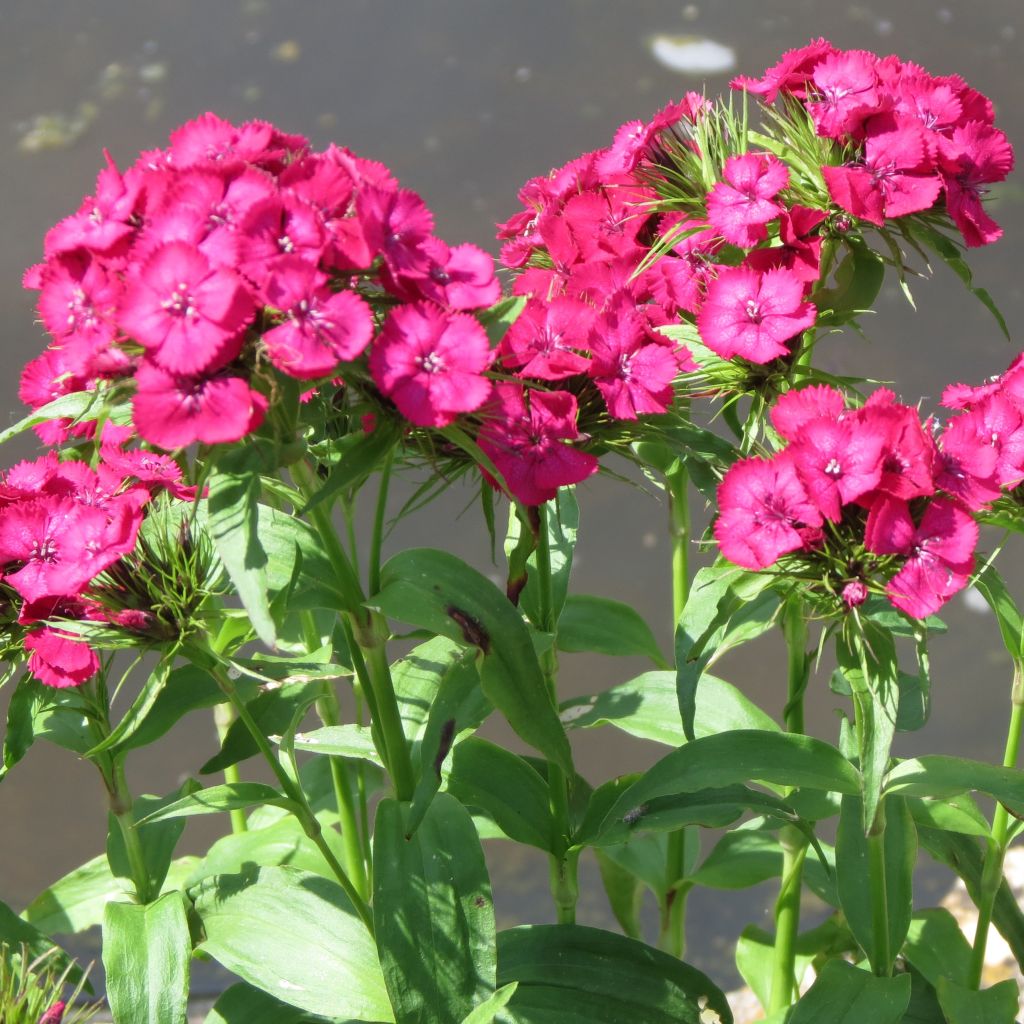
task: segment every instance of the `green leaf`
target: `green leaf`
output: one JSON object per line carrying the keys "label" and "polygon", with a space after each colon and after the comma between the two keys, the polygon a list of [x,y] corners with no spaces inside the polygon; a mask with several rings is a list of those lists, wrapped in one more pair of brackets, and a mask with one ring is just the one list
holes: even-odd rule
{"label": "green leaf", "polygon": [[625,934],[634,939],[642,939],[642,929],[640,919],[640,912],[644,888],[642,880],[615,860],[604,850],[596,848],[595,853],[604,889],[614,916]]}
{"label": "green leaf", "polygon": [[382,762],[373,742],[370,728],[353,724],[346,724],[338,726],[328,726],[297,734],[294,743],[295,748],[317,754],[360,760],[365,760],[382,767]]}
{"label": "green leaf", "polygon": [[3,745],[3,760],[0,766],[0,781],[25,756],[36,738],[34,727],[37,707],[41,699],[41,683],[26,673],[22,677],[11,695],[6,718],[6,728]]}
{"label": "green leaf", "polygon": [[716,844],[697,870],[689,878],[694,884],[710,888],[730,890],[747,888],[780,876],[782,864],[782,850],[777,836],[769,832],[742,829],[726,833]]}
{"label": "green leaf", "polygon": [[[200,787],[189,778],[178,792],[165,797],[139,796],[134,801],[131,812],[139,840],[148,879],[148,893],[159,893],[163,887],[178,842],[186,824],[183,820],[176,818],[139,825],[142,819],[167,807],[194,792]],[[107,857],[113,876],[131,881],[133,876],[121,828],[111,813],[108,817]]]}
{"label": "green leaf", "polygon": [[555,826],[550,807],[547,783],[523,758],[497,745],[476,737],[470,737],[455,747],[447,786],[449,792],[466,806],[478,808],[494,821],[500,830],[511,839],[549,851],[553,849]]}
{"label": "green leaf", "polygon": [[476,1004],[494,995],[496,974],[495,927],[490,883],[480,843],[470,815],[458,801],[443,793],[433,800],[416,832],[408,837],[407,810],[394,800],[385,800],[378,806],[374,834],[374,922],[381,967],[398,1024],[445,1024],[463,1019]]}
{"label": "green leaf", "polygon": [[991,827],[988,821],[971,798],[965,795],[941,798],[904,797],[916,825],[988,838],[991,832]]}
{"label": "green leaf", "polygon": [[574,925],[527,926],[498,933],[498,984],[518,983],[518,988],[508,1004],[510,1018],[520,1024],[687,1024],[699,1024],[703,1007],[718,1014],[722,1024],[732,1024],[733,1018],[724,995],[703,973],[669,955],[630,938],[602,930]]}
{"label": "green leaf", "polygon": [[945,977],[940,977],[936,985],[940,1006],[949,1024],[1015,1024],[1018,1011],[1018,986],[1016,980],[1008,979],[981,991],[973,990],[958,984]]}
{"label": "green leaf", "polygon": [[233,985],[221,994],[205,1019],[204,1024],[327,1024],[327,1018],[309,1014],[300,1008],[289,1006],[267,994],[243,982]]}
{"label": "green leaf", "polygon": [[460,1024],[491,1024],[500,1010],[506,1006],[518,988],[518,983],[513,982],[495,991],[492,995],[468,1014]]}
{"label": "green leaf", "polygon": [[933,986],[937,986],[940,979],[944,978],[965,986],[969,984],[971,956],[971,947],[957,921],[949,911],[941,908],[931,908],[913,913],[903,949],[902,954]]}
{"label": "green leaf", "polygon": [[603,828],[607,829],[617,819],[626,821],[649,801],[662,797],[755,781],[780,785],[855,794],[860,792],[860,777],[854,766],[833,747],[808,736],[751,730],[736,731],[697,739],[664,757],[621,795],[606,816]]}
{"label": "green leaf", "polygon": [[489,580],[454,556],[430,549],[410,549],[389,560],[382,570],[382,591],[369,602],[390,617],[425,628],[463,644],[481,649],[480,681],[485,694],[502,713],[519,736],[569,773],[573,772],[571,752],[551,694],[545,682],[528,629],[517,611]]}
{"label": "green leaf", "polygon": [[[568,728],[588,728],[611,725],[631,735],[676,748],[686,743],[678,708],[675,671],[651,671],[594,696],[573,698],[562,703],[561,719]],[[704,675],[697,690],[694,729],[696,738],[737,729],[780,731],[775,722],[736,687],[712,675]]]}
{"label": "green leaf", "polygon": [[155,703],[170,681],[171,669],[173,655],[163,657],[148,677],[138,694],[117,724],[103,740],[91,748],[85,756],[91,758],[102,752],[118,748],[134,734],[148,715]]}
{"label": "green leaf", "polygon": [[206,936],[199,948],[248,983],[290,1004],[315,1013],[360,1021],[389,1022],[394,1020],[373,940],[352,910],[340,886],[328,879],[287,867],[265,867],[242,874],[222,875],[205,881],[190,892]]}
{"label": "green leaf", "polygon": [[615,656],[640,656],[648,658],[661,668],[668,668],[648,623],[631,606],[611,599],[586,595],[570,595],[566,600],[557,628],[557,647],[564,652],[590,652]]}
{"label": "green leaf", "polygon": [[913,872],[917,850],[917,833],[909,811],[902,799],[889,797],[885,801],[884,857],[885,861],[884,889],[887,907],[889,962],[884,962],[883,950],[876,948],[870,894],[879,892],[880,879],[875,877],[870,864],[869,839],[864,833],[862,804],[858,797],[846,795],[843,799],[836,845],[836,873],[839,899],[851,931],[877,971],[886,971],[899,953],[910,926],[913,901]]}
{"label": "green leaf", "polygon": [[494,305],[486,309],[477,311],[474,315],[484,327],[492,346],[496,347],[510,327],[521,313],[526,303],[525,297],[519,296],[509,296],[501,299]]}
{"label": "green leaf", "polygon": [[893,977],[877,977],[842,960],[834,959],[826,963],[812,986],[796,1005],[785,1024],[877,1024],[899,1024],[909,1003],[911,991],[911,978],[906,974]]}
{"label": "green leaf", "polygon": [[103,961],[106,977],[106,990],[114,1020],[142,1024],[185,1024],[187,1013],[191,940],[181,893],[170,893],[147,905],[108,902],[105,911],[103,929]]}
{"label": "green leaf", "polygon": [[94,418],[85,416],[86,411],[99,415],[107,398],[105,390],[98,389],[71,393],[59,397],[30,413],[9,427],[0,432],[0,444],[6,443],[14,437],[37,425],[52,419],[63,418],[74,420]]}
{"label": "green leaf", "polygon": [[75,984],[82,976],[82,972],[59,948],[36,927],[19,917],[4,903],[0,901],[0,943],[15,948],[23,945],[27,948],[30,958],[34,960],[45,955],[48,962],[60,970],[68,969],[69,980]]}
{"label": "green leaf", "polygon": [[928,797],[947,798],[976,790],[990,795],[1018,814],[1024,812],[1024,771],[1014,768],[1007,768],[967,759],[941,755],[926,755],[919,758],[907,759],[894,766],[885,778],[885,792]]}
{"label": "green leaf", "polygon": [[686,738],[694,739],[698,685],[712,665],[728,651],[763,634],[772,626],[778,613],[779,597],[767,588],[772,582],[770,577],[727,566],[703,568],[695,576],[686,605],[677,625],[675,636],[675,651],[677,671],[677,696]]}
{"label": "green leaf", "polygon": [[[281,736],[300,710],[310,707],[323,693],[322,685],[316,681],[290,684],[261,692],[245,706],[265,736]],[[240,718],[235,718],[228,729],[219,752],[201,766],[199,773],[205,775],[221,772],[225,769],[259,753],[259,748],[248,727]]]}
{"label": "green leaf", "polygon": [[137,823],[142,826],[165,819],[225,812],[265,804],[286,808],[292,806],[292,802],[279,791],[262,783],[241,782],[223,784],[206,788],[174,801],[149,814]]}
{"label": "green leaf", "polygon": [[972,584],[983,596],[995,615],[1006,650],[1016,660],[1024,660],[1024,618],[1001,576],[991,562],[973,579]]}
{"label": "green leaf", "polygon": [[854,321],[859,313],[871,310],[884,280],[885,264],[869,247],[860,242],[847,240],[848,252],[836,270],[834,287],[819,290],[816,294],[816,305],[822,312],[821,321],[837,325]]}

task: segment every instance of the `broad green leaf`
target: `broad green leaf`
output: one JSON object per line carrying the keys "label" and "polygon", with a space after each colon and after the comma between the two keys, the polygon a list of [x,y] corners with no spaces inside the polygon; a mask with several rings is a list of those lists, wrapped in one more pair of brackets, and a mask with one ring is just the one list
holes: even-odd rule
{"label": "broad green leaf", "polygon": [[[290,684],[261,692],[252,700],[247,703],[247,709],[265,736],[280,736],[285,732],[293,719],[300,710],[311,706],[323,692],[320,682],[303,682]],[[245,722],[236,717],[228,729],[219,752],[201,766],[199,773],[205,775],[220,772],[227,768],[259,753],[257,744]]]}
{"label": "broad green leaf", "polygon": [[518,987],[518,983],[513,982],[500,988],[482,1003],[478,1004],[460,1024],[491,1024],[495,1019],[499,1011],[507,1005]]}
{"label": "broad green leaf", "polygon": [[527,926],[498,933],[498,984],[518,983],[518,988],[508,1004],[509,1017],[519,1024],[686,1024],[700,1024],[703,1009],[717,1013],[722,1024],[732,1024],[733,1018],[723,993],[701,972],[669,955],[630,938],[602,930],[574,925]]}
{"label": "broad green leaf", "polygon": [[41,683],[26,673],[22,677],[11,695],[7,710],[6,723],[3,745],[3,759],[0,765],[0,781],[23,758],[30,748],[35,739],[35,713],[41,697]]}
{"label": "broad green leaf", "polygon": [[640,920],[640,912],[644,889],[642,880],[607,854],[605,850],[596,847],[595,853],[604,889],[609,901],[610,907],[618,923],[626,935],[635,939],[642,939],[642,928]]}
{"label": "broad green leaf", "polygon": [[[590,728],[608,724],[637,737],[661,743],[676,748],[686,743],[678,707],[675,672],[653,670],[594,696],[573,698],[562,703],[561,719],[568,728]],[[711,675],[703,675],[697,688],[694,730],[696,738],[737,729],[755,729],[767,731],[779,731],[775,722],[733,685]]]}
{"label": "broad green leaf", "polygon": [[946,755],[927,755],[901,761],[885,776],[885,792],[930,797],[947,798],[976,790],[987,794],[1002,802],[1017,813],[1024,812],[1024,771]]}
{"label": "broad green leaf", "polygon": [[466,655],[467,649],[443,636],[437,636],[417,646],[405,656],[391,665],[392,681],[399,707],[406,739],[415,747],[421,739],[429,716],[431,706],[444,677],[451,669],[454,663]]}
{"label": "broad green leaf", "polygon": [[359,760],[365,760],[382,767],[382,762],[373,742],[370,728],[349,723],[344,725],[323,727],[297,734],[294,743],[295,749],[304,750],[313,753]]}
{"label": "broad green leaf", "polygon": [[466,806],[478,808],[494,821],[500,830],[511,839],[549,851],[553,850],[555,825],[550,808],[547,783],[523,758],[486,740],[471,736],[455,747],[447,787],[449,792]]}
{"label": "broad green leaf", "polygon": [[481,689],[476,664],[471,652],[453,645],[454,658],[438,680],[421,738],[414,745],[414,765],[418,759],[418,778],[409,815],[408,827],[414,831],[441,784],[445,764],[450,762],[452,750],[463,737],[475,731],[493,708]]}
{"label": "broad green leaf", "polygon": [[694,884],[714,889],[744,889],[779,876],[782,865],[782,850],[777,835],[766,831],[741,829],[727,833],[715,845],[700,866],[689,878]]}
{"label": "broad green leaf", "polygon": [[946,978],[960,985],[967,985],[970,973],[971,947],[957,921],[949,911],[942,908],[932,908],[915,912],[912,917],[902,952],[905,959],[915,967],[933,986],[937,986],[940,978]]}
{"label": "broad green leaf", "polygon": [[694,739],[698,686],[710,667],[726,652],[765,633],[775,621],[779,607],[778,595],[767,589],[772,582],[770,577],[745,571],[732,566],[702,568],[695,576],[686,605],[677,625],[675,636],[675,657],[677,669],[677,698],[686,738]]}
{"label": "broad green leaf", "polygon": [[[125,887],[111,872],[106,855],[99,855],[69,873],[36,896],[21,914],[22,918],[46,935],[78,933],[102,924],[104,909],[107,903],[113,900],[123,900],[126,893]],[[172,862],[161,891],[170,892],[182,888],[199,862],[198,857],[186,856]]]}
{"label": "broad green leaf", "polygon": [[605,829],[617,819],[627,822],[650,801],[662,797],[754,781],[853,794],[860,792],[860,777],[854,766],[833,747],[811,737],[754,730],[738,730],[733,732],[696,739],[663,758],[620,796],[605,818]]}
{"label": "broad green leaf", "polygon": [[328,1018],[310,1014],[299,1008],[287,1005],[258,989],[243,982],[233,985],[221,994],[205,1019],[203,1024],[327,1024]]}
{"label": "broad green leaf", "polygon": [[816,304],[821,313],[822,322],[838,325],[854,321],[859,313],[871,310],[884,280],[886,264],[864,243],[847,240],[847,253],[836,269],[833,286],[816,292]]}
{"label": "broad green leaf", "polygon": [[149,823],[175,818],[225,812],[265,804],[286,808],[292,806],[292,802],[279,791],[262,783],[241,782],[223,784],[203,789],[176,800],[150,813],[139,821],[139,825],[144,826]]}
{"label": "broad green leaf", "polygon": [[993,564],[989,563],[972,581],[972,585],[980,592],[995,614],[1004,645],[1011,657],[1019,661],[1024,659],[1024,618],[1001,576]]}
{"label": "broad green leaf", "polygon": [[925,798],[910,796],[904,796],[916,825],[988,838],[991,832],[991,826],[972,799],[966,795],[941,798]]}
{"label": "broad green leaf", "polygon": [[69,969],[69,981],[76,983],[82,976],[80,969],[45,935],[36,927],[15,914],[5,903],[0,902],[0,944],[4,944],[11,948],[26,947],[31,959],[46,956],[49,963],[53,965],[59,970]]}
{"label": "broad green leaf", "polygon": [[570,595],[566,600],[557,628],[557,645],[560,650],[568,652],[588,652],[617,656],[640,656],[648,658],[661,668],[668,667],[648,624],[631,606],[611,599],[586,595]]}
{"label": "broad green leaf", "polygon": [[416,833],[408,837],[407,810],[394,800],[385,800],[378,806],[374,834],[374,922],[381,967],[398,1024],[447,1024],[467,1016],[476,1004],[494,995],[496,975],[495,926],[490,883],[480,843],[470,815],[455,798],[442,793],[432,801]]}
{"label": "broad green leaf", "polygon": [[911,978],[906,974],[893,977],[877,977],[842,960],[832,959],[825,964],[815,982],[786,1019],[786,1024],[887,1024],[899,1024],[908,1005],[911,992]]}
{"label": "broad green leaf", "polygon": [[340,887],[328,879],[287,867],[267,867],[241,874],[223,875],[206,880],[190,892],[206,938],[198,947],[245,981],[283,1001],[314,1013],[360,1021],[389,1022],[394,1020],[373,940],[352,909]]}
{"label": "broad green leaf", "polygon": [[936,985],[939,1002],[948,1024],[1013,1024],[1017,1019],[1019,994],[1017,982],[1013,979],[1008,979],[981,991],[974,990],[956,983],[945,977],[940,977]]}
{"label": "broad green leaf", "polygon": [[150,674],[136,697],[116,725],[106,737],[87,752],[86,756],[93,759],[97,754],[119,747],[128,740],[141,725],[170,681],[173,656],[164,656]]}
{"label": "broad green leaf", "polygon": [[[137,824],[144,818],[189,795],[200,787],[189,778],[177,793],[162,797],[141,795],[135,799],[131,812],[146,868],[150,893],[160,893],[173,859],[175,849],[186,824],[182,819],[172,818],[143,825]],[[112,814],[108,818],[107,857],[113,876],[132,881],[132,871],[121,828]]]}
{"label": "broad green leaf", "polygon": [[382,570],[382,591],[369,602],[387,616],[423,627],[468,646],[477,647],[482,655],[479,671],[483,692],[502,713],[519,736],[569,773],[573,771],[570,747],[539,664],[528,629],[517,611],[488,579],[452,555],[431,549],[410,549],[389,560]]}
{"label": "broad green leaf", "polygon": [[883,950],[876,948],[870,894],[879,892],[883,882],[872,870],[868,839],[863,830],[863,813],[860,798],[848,795],[843,798],[836,845],[836,870],[839,899],[850,928],[877,972],[888,970],[893,959],[899,954],[910,925],[913,901],[913,872],[917,851],[917,832],[909,811],[902,799],[889,797],[885,801],[884,857],[885,861],[884,889],[887,908],[889,962],[884,962]]}
{"label": "broad green leaf", "polygon": [[483,310],[476,311],[474,315],[484,327],[492,346],[496,347],[510,327],[521,313],[527,301],[524,296],[508,296],[501,299],[494,305]]}
{"label": "broad green leaf", "polygon": [[107,994],[114,1021],[135,1024],[186,1024],[192,943],[181,893],[172,892],[147,905],[110,902],[106,905],[103,928],[103,958]]}
{"label": "broad green leaf", "polygon": [[[107,399],[106,389],[75,392],[61,396],[30,413],[9,427],[0,432],[0,444],[5,443],[14,437],[37,425],[52,419],[64,418],[73,420],[94,418],[100,414]],[[93,416],[85,416],[90,412]]]}
{"label": "broad green leaf", "polygon": [[[658,903],[663,902],[667,892],[666,868],[667,846],[667,833],[651,833],[638,836],[625,843],[605,848],[597,848],[594,852],[600,857],[609,859],[642,882],[654,895]],[[699,855],[699,842],[691,841],[687,846],[687,874]],[[686,836],[697,836],[696,830],[688,830]]]}

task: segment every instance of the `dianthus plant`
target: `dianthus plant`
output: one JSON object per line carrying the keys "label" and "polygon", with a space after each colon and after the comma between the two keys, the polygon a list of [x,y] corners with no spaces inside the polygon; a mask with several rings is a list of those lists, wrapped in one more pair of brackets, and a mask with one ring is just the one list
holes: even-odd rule
{"label": "dianthus plant", "polygon": [[[122,170],[109,155],[91,196],[46,235],[42,262],[25,273],[51,341],[20,378],[29,413],[0,439],[33,429],[47,449],[0,477],[0,583],[10,700],[1,771],[10,771],[43,738],[95,765],[110,800],[107,850],[15,912],[0,906],[0,939],[41,952],[56,934],[101,925],[108,1000],[117,1024],[183,1024],[193,956],[211,957],[236,976],[208,1021],[360,1021],[405,1024],[733,1022],[723,983],[686,964],[686,899],[694,887],[737,888],[777,880],[773,928],[748,927],[736,940],[736,967],[774,1022],[1011,1022],[1018,1011],[1013,982],[980,988],[990,923],[1024,961],[1024,917],[1002,884],[1002,860],[1024,813],[1024,776],[1015,768],[1024,703],[1024,619],[993,563],[1007,537],[1024,529],[1024,361],[981,383],[950,384],[936,410],[822,368],[817,345],[851,345],[888,274],[901,283],[944,261],[1007,330],[989,294],[973,284],[966,253],[1001,236],[984,196],[1013,166],[991,102],[958,77],[816,39],[718,101],[693,93],[520,189],[521,209],[499,226],[504,282],[482,249],[440,240],[429,208],[380,164],[333,145],[323,151],[264,122],[236,126],[207,113]],[[1003,765],[891,753],[896,733],[921,727],[929,710],[928,640],[948,599],[971,584],[992,604],[1014,667]],[[578,595],[569,587],[583,483],[619,462],[663,494],[671,527],[672,659],[637,612],[611,596]],[[505,587],[449,553],[426,548],[381,555],[390,526],[450,485],[475,487],[492,542],[506,500]],[[482,842],[526,843],[548,856],[554,922],[497,930]],[[133,795],[127,755],[213,710],[219,749],[171,794]],[[669,749],[644,773],[586,780],[573,766],[572,732],[602,725]],[[725,652],[779,630],[789,652],[767,709],[713,672]],[[559,668],[576,652],[647,657],[653,670],[586,698],[560,699]],[[962,876],[982,922],[969,938],[944,909],[920,907],[912,882],[920,851]],[[595,857],[618,931],[576,924],[580,856]],[[833,736],[805,735],[803,696],[824,675],[840,707]],[[175,855],[186,818],[219,814],[225,833],[203,857]],[[478,734],[493,714],[516,734],[516,752]],[[712,511],[703,538],[691,530],[690,501],[699,495]],[[815,927],[800,929],[806,892],[820,909]],[[413,479],[400,506],[391,482]],[[710,556],[691,572],[695,544]]]}

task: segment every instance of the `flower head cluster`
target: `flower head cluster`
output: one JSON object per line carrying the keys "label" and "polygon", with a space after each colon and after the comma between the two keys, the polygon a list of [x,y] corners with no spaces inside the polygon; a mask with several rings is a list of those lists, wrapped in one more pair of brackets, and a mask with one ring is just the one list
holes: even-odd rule
{"label": "flower head cluster", "polygon": [[992,103],[957,75],[933,76],[917,64],[861,50],[840,50],[822,38],[787,54],[760,79],[738,77],[732,84],[772,102],[781,94],[800,102],[818,135],[838,142],[836,162],[821,168],[832,202],[855,217],[881,227],[889,219],[933,209],[943,195],[946,209],[970,247],[984,245],[999,239],[1002,230],[984,210],[982,199],[990,184],[1005,179],[1013,165],[1013,150],[1004,133],[995,127]]}
{"label": "flower head cluster", "polygon": [[[259,426],[269,406],[264,364],[301,381],[331,380],[368,349],[386,309],[384,350],[371,361],[375,385],[413,424],[438,426],[486,401],[490,388],[481,375],[490,359],[483,327],[464,312],[494,304],[500,292],[489,256],[471,245],[450,247],[432,234],[433,216],[416,193],[401,188],[386,168],[333,145],[318,153],[303,139],[258,121],[236,126],[208,113],[173,132],[167,149],[145,153],[123,173],[109,157],[93,194],[46,235],[45,261],[26,272],[25,284],[40,291],[39,310],[53,341],[22,375],[21,396],[33,408],[105,381],[131,380],[134,385],[133,423],[140,438],[164,449],[235,441]],[[41,426],[43,439],[54,442],[65,437],[69,424],[57,420]]]}
{"label": "flower head cluster", "polygon": [[916,410],[900,403],[890,391],[880,388],[861,407],[849,409],[842,393],[829,386],[812,386],[783,394],[771,411],[772,424],[786,446],[772,456],[741,459],[728,470],[718,491],[719,511],[713,530],[724,556],[749,569],[764,569],[792,553],[824,569],[828,587],[849,607],[861,603],[879,577],[893,605],[910,615],[924,618],[968,583],[978,536],[977,515],[1024,480],[1024,368],[1019,357],[1003,376],[977,389],[959,385],[946,390],[945,404],[960,411],[940,430],[931,423],[922,424]]}

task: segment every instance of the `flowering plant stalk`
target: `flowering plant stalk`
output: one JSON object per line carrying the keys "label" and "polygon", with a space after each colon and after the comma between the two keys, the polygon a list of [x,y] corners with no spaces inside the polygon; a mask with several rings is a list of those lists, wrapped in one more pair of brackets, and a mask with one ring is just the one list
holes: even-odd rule
{"label": "flowering plant stalk", "polygon": [[[1013,165],[990,101],[956,76],[816,40],[716,102],[693,93],[520,190],[522,209],[498,227],[507,287],[482,249],[436,238],[431,211],[381,164],[254,122],[238,126],[206,113],[122,171],[109,156],[92,195],[46,235],[43,261],[25,273],[52,341],[20,379],[30,414],[0,435],[0,442],[33,428],[48,450],[0,477],[0,580],[10,701],[1,772],[13,770],[38,739],[60,744],[96,765],[110,800],[108,848],[15,913],[0,906],[0,936],[48,949],[55,934],[101,925],[108,1000],[116,1023],[180,1024],[186,1017],[192,956],[210,956],[238,978],[213,1007],[210,1024],[269,1019],[455,1024],[652,1021],[732,1024],[721,984],[685,962],[687,893],[779,880],[772,933],[751,925],[736,940],[736,966],[773,1021],[1014,1021],[1018,1004],[1012,983],[979,988],[988,922],[1024,957],[1024,918],[1002,883],[1002,861],[1024,807],[1018,678],[1002,766],[943,756],[893,757],[895,732],[922,726],[929,703],[928,641],[944,603],[972,582],[993,606],[1019,676],[1022,617],[989,556],[976,559],[981,526],[1023,530],[1024,363],[982,384],[949,386],[944,424],[888,390],[822,370],[817,345],[847,342],[889,273],[905,281],[937,257],[1007,326],[968,268],[967,250],[999,239],[982,197]],[[672,540],[673,660],[631,606],[570,588],[583,483],[619,458],[665,493]],[[452,554],[428,548],[383,554],[389,524],[456,482],[479,490],[482,525],[496,539],[500,502],[508,499],[504,589]],[[554,920],[498,931],[482,843],[524,843],[548,855]],[[174,793],[134,795],[127,755],[213,708],[220,749]],[[573,765],[573,731],[612,726],[669,750],[646,772],[587,781]],[[764,710],[713,671],[723,654],[778,629],[788,645],[774,707]],[[912,873],[921,849],[963,876],[983,921],[973,947],[944,910],[916,906]],[[653,670],[584,699],[560,694],[562,666],[574,652],[647,657]],[[842,725],[835,737],[807,736],[802,701],[833,651]],[[576,924],[580,857],[595,856],[619,932]],[[186,818],[221,814],[225,833],[202,857],[175,856]],[[504,717],[526,755],[478,735],[492,713]],[[692,536],[690,505],[700,495],[714,510],[706,536]],[[413,471],[427,479],[398,510],[391,481]],[[823,924],[800,930],[807,890],[829,910]],[[656,936],[640,910],[649,891],[658,907]],[[262,758],[273,782],[251,781],[249,759]],[[692,574],[694,541],[716,559]],[[991,823],[971,795],[978,791],[997,801]]]}

